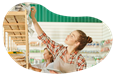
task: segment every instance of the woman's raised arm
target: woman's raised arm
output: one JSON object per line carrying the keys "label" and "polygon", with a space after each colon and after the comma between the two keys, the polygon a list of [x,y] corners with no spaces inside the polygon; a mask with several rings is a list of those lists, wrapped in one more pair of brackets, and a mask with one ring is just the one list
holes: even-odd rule
{"label": "woman's raised arm", "polygon": [[38,35],[38,36],[43,33],[43,31],[39,25],[35,17],[36,9],[35,7],[31,7],[31,17],[36,31]]}
{"label": "woman's raised arm", "polygon": [[31,7],[31,15],[35,29],[38,35],[38,39],[42,41],[47,47],[50,52],[56,57],[58,55],[62,48],[64,48],[64,46],[55,42],[56,41],[51,40],[50,37],[47,36],[43,30],[42,30],[37,21],[35,18],[35,15],[36,11],[35,7]]}

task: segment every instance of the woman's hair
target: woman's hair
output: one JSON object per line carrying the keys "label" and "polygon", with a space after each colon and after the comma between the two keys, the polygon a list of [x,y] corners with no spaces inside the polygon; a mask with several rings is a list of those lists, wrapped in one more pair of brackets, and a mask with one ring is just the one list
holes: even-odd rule
{"label": "woman's hair", "polygon": [[91,37],[87,36],[86,35],[83,31],[79,30],[76,30],[80,35],[77,41],[80,42],[79,46],[75,49],[77,50],[81,50],[85,47],[87,43],[91,43],[93,41]]}
{"label": "woman's hair", "polygon": [[[51,59],[50,57],[50,62],[54,62],[53,56],[50,51],[48,51],[49,55],[52,55]],[[49,50],[46,48],[44,48],[44,50]]]}

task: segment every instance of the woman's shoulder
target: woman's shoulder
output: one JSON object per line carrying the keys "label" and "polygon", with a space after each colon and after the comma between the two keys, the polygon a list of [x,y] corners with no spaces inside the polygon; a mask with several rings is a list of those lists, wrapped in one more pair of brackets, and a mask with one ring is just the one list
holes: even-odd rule
{"label": "woman's shoulder", "polygon": [[84,56],[80,53],[78,53],[78,60],[80,58],[85,60]]}
{"label": "woman's shoulder", "polygon": [[53,68],[54,64],[54,62],[50,63],[47,67],[48,68]]}
{"label": "woman's shoulder", "polygon": [[39,65],[43,66],[46,65],[46,62],[42,63]]}

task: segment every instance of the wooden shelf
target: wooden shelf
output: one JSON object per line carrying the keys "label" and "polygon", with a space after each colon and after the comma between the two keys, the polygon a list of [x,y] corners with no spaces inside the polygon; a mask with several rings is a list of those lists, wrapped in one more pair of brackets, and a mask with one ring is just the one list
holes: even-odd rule
{"label": "wooden shelf", "polygon": [[9,33],[10,32],[25,32],[25,30],[6,30],[4,31]]}
{"label": "wooden shelf", "polygon": [[20,12],[16,11],[13,11],[9,12],[5,15],[9,16],[12,15],[10,16],[15,15],[25,15],[25,11],[18,11]]}
{"label": "wooden shelf", "polygon": [[[4,19],[3,25],[5,32],[6,32],[11,36],[13,36],[10,38],[18,38],[16,39],[21,38],[25,38],[25,23],[26,25],[25,20],[25,11],[21,11],[23,12],[8,12]],[[18,36],[21,35],[23,36]]]}
{"label": "wooden shelf", "polygon": [[[29,41],[28,36],[29,38],[28,34],[28,30],[27,19],[27,14],[26,16],[27,12],[26,10],[24,11],[9,11],[6,15],[4,19],[3,25],[4,31],[4,45],[7,45],[5,43],[6,41],[5,32],[9,33],[8,34],[8,41],[7,39],[8,43],[8,48],[9,48],[9,40],[11,44],[10,45],[15,44],[16,46],[25,45],[26,47],[26,63],[25,61],[27,70],[29,67],[28,68],[29,58],[28,60],[29,52],[29,43],[28,39]],[[10,46],[11,51],[12,50],[12,46]],[[22,65],[21,62],[20,64]],[[9,49],[8,50],[9,53]]]}

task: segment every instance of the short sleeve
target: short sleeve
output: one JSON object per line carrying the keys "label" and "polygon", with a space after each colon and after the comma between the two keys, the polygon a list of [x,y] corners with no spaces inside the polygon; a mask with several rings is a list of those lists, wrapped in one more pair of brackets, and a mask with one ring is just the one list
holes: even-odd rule
{"label": "short sleeve", "polygon": [[86,69],[87,65],[85,58],[80,54],[78,57],[76,63],[77,61],[76,66],[77,64],[76,71],[78,71]]}
{"label": "short sleeve", "polygon": [[61,44],[59,44],[54,41],[50,39],[51,38],[47,36],[45,32],[42,33],[42,34],[38,36],[38,39],[42,41],[47,47],[47,48],[53,55],[58,56],[56,55],[60,53],[59,52],[66,46],[64,46]]}

